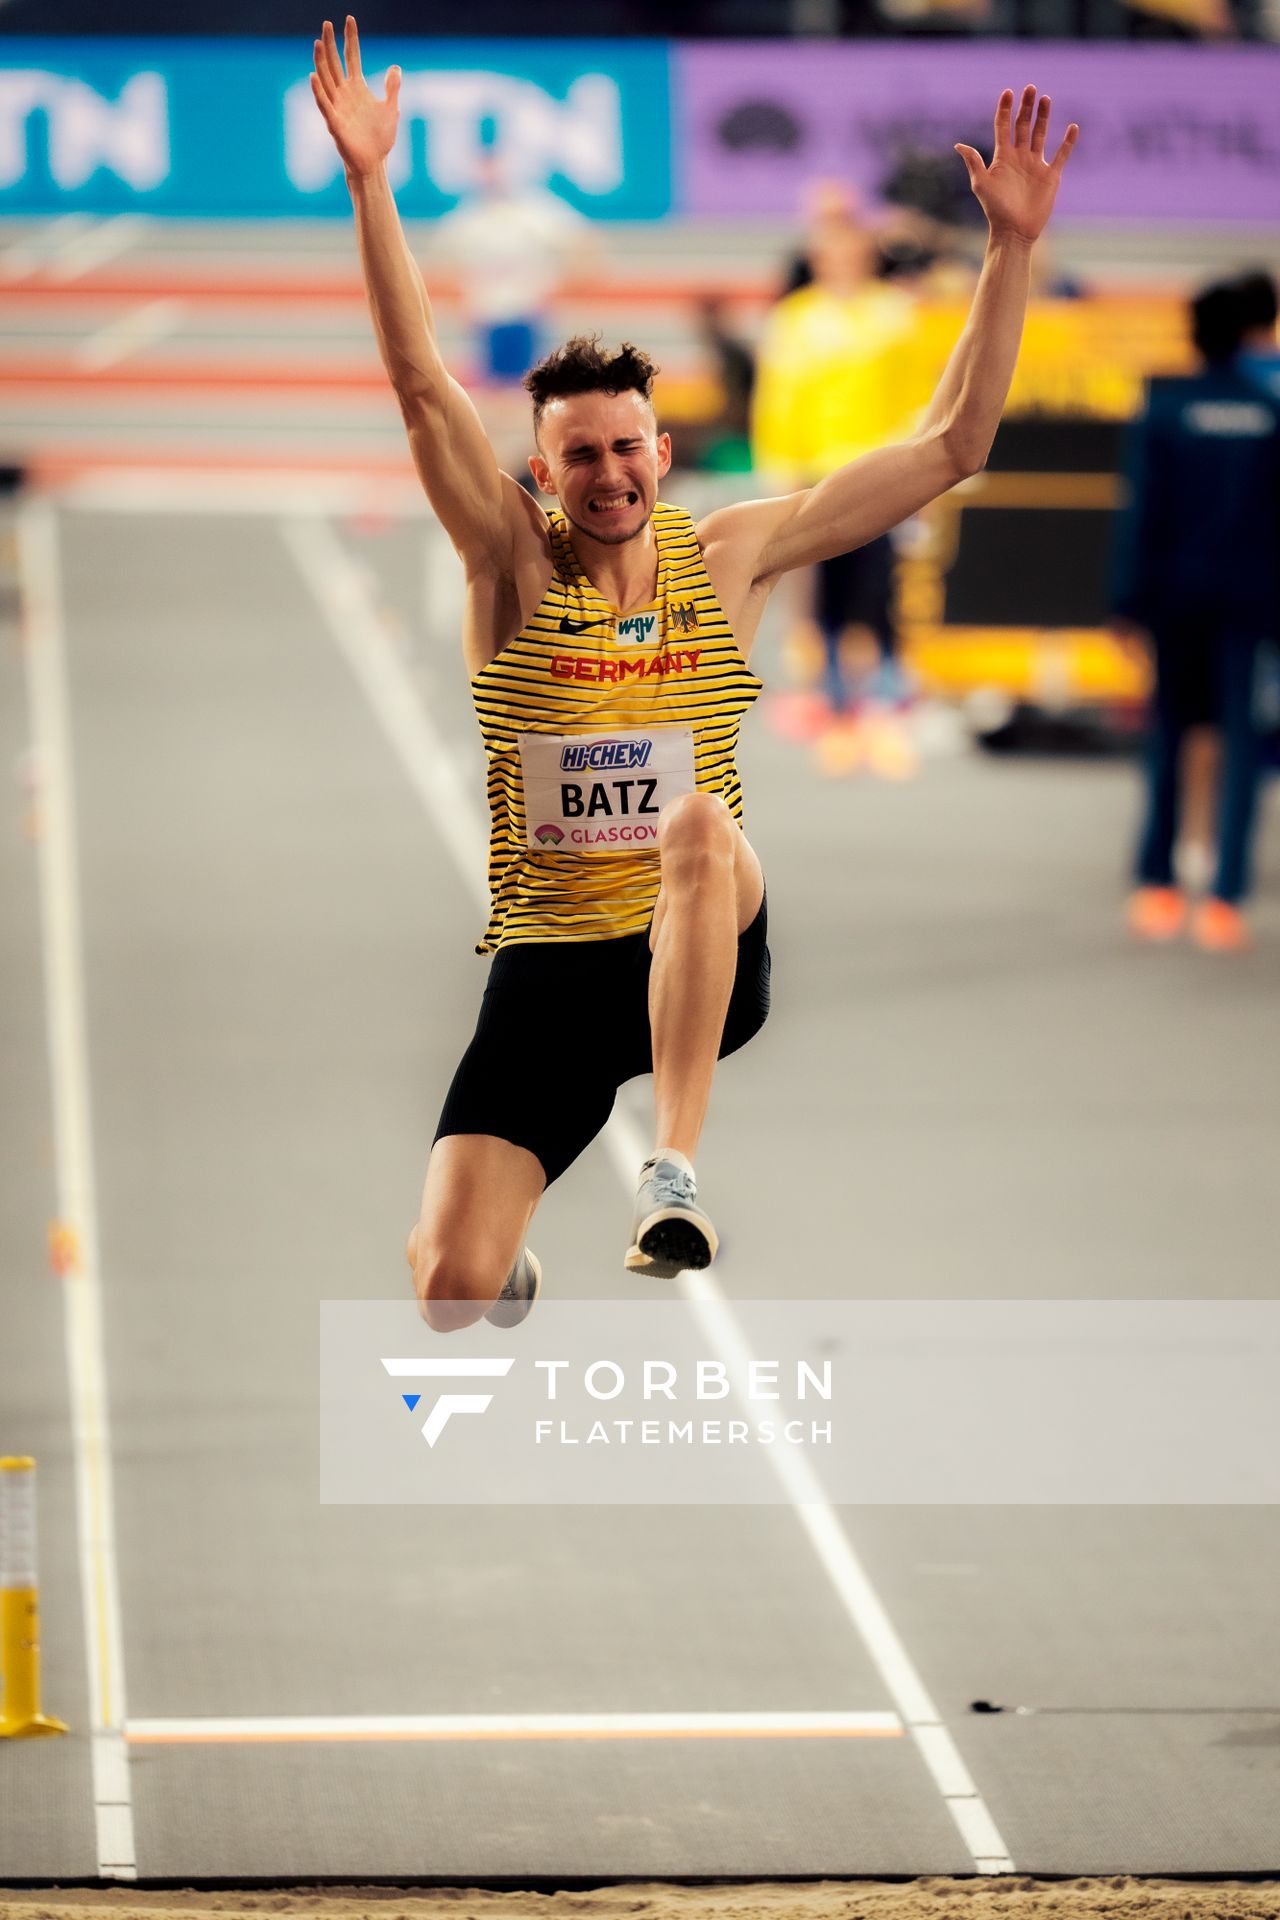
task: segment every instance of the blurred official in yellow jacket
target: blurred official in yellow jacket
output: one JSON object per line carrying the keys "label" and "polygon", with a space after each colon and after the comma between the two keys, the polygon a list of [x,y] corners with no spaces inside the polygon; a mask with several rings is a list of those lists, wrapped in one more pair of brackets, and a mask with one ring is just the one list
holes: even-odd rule
{"label": "blurred official in yellow jacket", "polygon": [[[767,320],[759,352],[753,414],[753,456],[756,469],[775,492],[807,487],[851,460],[904,437],[911,429],[921,400],[915,304],[908,292],[874,277],[878,252],[874,232],[860,221],[842,189],[826,189],[816,209],[807,253],[813,281],[782,298]],[[881,690],[893,698],[901,689],[892,608],[892,545],[886,535],[849,554],[824,563],[818,570],[815,612],[825,646],[825,689],[832,710],[839,715],[851,704],[840,652],[841,635],[850,626],[870,629],[879,650]]]}

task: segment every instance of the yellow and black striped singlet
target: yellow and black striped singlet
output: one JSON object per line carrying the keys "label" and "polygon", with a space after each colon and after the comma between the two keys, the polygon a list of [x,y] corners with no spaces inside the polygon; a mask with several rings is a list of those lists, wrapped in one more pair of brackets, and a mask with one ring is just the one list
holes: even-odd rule
{"label": "yellow and black striped singlet", "polygon": [[478,953],[521,942],[601,940],[643,931],[651,918],[660,883],[658,851],[588,852],[528,847],[519,736],[685,727],[693,733],[696,788],[720,796],[740,823],[743,797],[734,760],[740,721],[763,686],[746,664],[712,590],[689,514],[659,501],[652,519],[658,550],[657,594],[650,606],[621,617],[585,577],[559,512],[549,515],[554,571],[545,595],[521,633],[472,679],[472,690],[487,757],[491,829],[489,867],[492,912]]}

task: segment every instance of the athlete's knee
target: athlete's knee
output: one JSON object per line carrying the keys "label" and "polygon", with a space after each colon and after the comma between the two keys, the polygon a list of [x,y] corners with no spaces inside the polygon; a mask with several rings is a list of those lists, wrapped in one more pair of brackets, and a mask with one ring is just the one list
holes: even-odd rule
{"label": "athlete's knee", "polygon": [[665,877],[673,868],[704,870],[720,866],[732,869],[739,830],[729,808],[718,796],[701,791],[679,796],[663,810],[659,827],[659,849]]}
{"label": "athlete's knee", "polygon": [[510,1265],[504,1268],[499,1258],[478,1254],[462,1254],[442,1248],[429,1247],[419,1252],[414,1264],[414,1284],[420,1315],[435,1332],[458,1331],[475,1324],[498,1296]]}

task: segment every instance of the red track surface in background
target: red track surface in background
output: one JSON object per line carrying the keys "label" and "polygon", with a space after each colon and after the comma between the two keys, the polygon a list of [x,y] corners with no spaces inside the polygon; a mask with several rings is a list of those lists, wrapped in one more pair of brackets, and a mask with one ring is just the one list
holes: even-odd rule
{"label": "red track surface in background", "polygon": [[[122,300],[151,300],[162,296],[241,304],[261,301],[270,304],[323,301],[366,303],[359,273],[280,276],[211,273],[206,266],[188,272],[168,263],[162,270],[88,274],[68,280],[38,273],[0,285],[0,306],[9,298]],[[771,303],[777,292],[772,275],[750,280],[656,280],[648,276],[626,281],[596,280],[566,283],[556,296],[561,303],[591,303],[649,307],[695,302],[712,295],[731,303],[759,307]],[[457,282],[446,277],[431,280],[431,298],[454,304],[461,298]]]}

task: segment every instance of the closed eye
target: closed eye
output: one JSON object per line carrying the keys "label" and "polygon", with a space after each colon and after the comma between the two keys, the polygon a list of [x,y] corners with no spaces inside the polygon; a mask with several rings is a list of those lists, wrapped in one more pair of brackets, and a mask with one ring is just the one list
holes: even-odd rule
{"label": "closed eye", "polygon": [[[592,445],[582,445],[568,450],[564,456],[567,462],[580,464],[598,458],[599,449]],[[617,440],[612,443],[612,450],[617,453],[628,453],[642,447],[644,443],[638,437],[624,440]]]}

